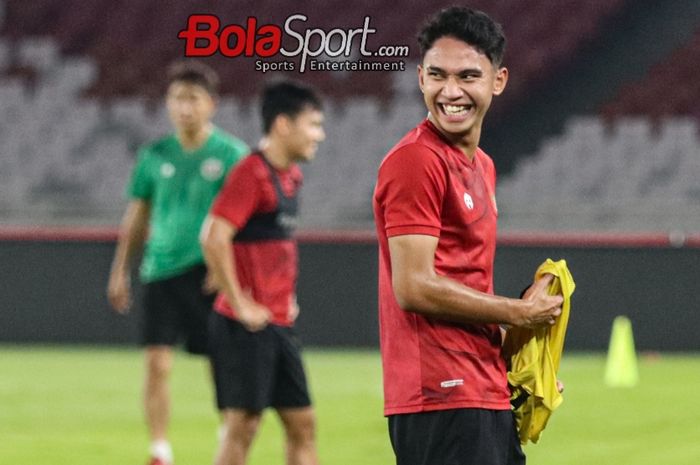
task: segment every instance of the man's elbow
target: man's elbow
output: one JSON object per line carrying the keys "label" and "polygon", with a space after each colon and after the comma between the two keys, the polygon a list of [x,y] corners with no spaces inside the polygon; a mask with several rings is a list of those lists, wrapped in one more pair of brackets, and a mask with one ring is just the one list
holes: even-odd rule
{"label": "man's elbow", "polygon": [[199,236],[199,241],[200,245],[205,252],[209,251],[211,247],[211,232],[208,230],[202,230],[202,231]]}
{"label": "man's elbow", "polygon": [[396,300],[400,308],[406,311],[421,313],[425,311],[425,301],[420,291],[420,287],[416,283],[405,281],[394,281],[393,285],[393,289]]}
{"label": "man's elbow", "polygon": [[204,252],[208,256],[212,256],[216,254],[221,248],[222,240],[217,235],[213,234],[211,230],[210,230],[200,236],[200,243]]}

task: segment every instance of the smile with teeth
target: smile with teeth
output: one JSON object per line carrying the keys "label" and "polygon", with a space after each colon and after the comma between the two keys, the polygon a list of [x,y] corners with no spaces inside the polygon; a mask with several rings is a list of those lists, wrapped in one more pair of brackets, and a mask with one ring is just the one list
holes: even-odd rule
{"label": "smile with teeth", "polygon": [[440,104],[441,107],[445,114],[452,116],[458,116],[467,114],[474,106],[470,104],[464,105]]}

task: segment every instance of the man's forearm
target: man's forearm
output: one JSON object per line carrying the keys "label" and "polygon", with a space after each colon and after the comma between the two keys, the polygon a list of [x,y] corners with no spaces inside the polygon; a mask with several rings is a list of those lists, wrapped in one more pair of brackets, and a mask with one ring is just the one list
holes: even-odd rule
{"label": "man's forearm", "polygon": [[237,277],[235,269],[235,258],[233,254],[233,246],[230,240],[225,240],[209,237],[203,242],[203,252],[207,266],[214,275],[217,282],[220,287],[219,291],[223,293],[231,306],[238,307],[241,299],[242,293]]}
{"label": "man's forearm", "polygon": [[432,276],[415,278],[410,285],[412,289],[407,298],[401,303],[403,309],[434,318],[460,323],[479,323],[518,324],[523,308],[527,303],[519,299],[515,299],[483,293],[446,277],[436,274]]}
{"label": "man's forearm", "polygon": [[146,238],[148,227],[148,205],[140,202],[134,202],[129,205],[125,213],[120,226],[119,236],[112,265],[112,272],[127,273],[135,256],[141,251]]}

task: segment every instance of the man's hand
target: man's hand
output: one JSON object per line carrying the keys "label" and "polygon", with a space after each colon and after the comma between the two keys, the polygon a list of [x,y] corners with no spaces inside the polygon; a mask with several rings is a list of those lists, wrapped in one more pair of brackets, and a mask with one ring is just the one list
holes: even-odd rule
{"label": "man's hand", "polygon": [[297,296],[293,296],[290,300],[290,306],[288,312],[288,317],[290,322],[295,322],[298,316],[300,311],[296,297]]}
{"label": "man's hand", "polygon": [[272,315],[271,311],[265,306],[258,303],[252,297],[248,296],[240,300],[239,305],[236,306],[236,314],[239,320],[248,331],[255,332],[260,331],[266,327],[270,320]]}
{"label": "man's hand", "polygon": [[110,275],[107,292],[109,302],[112,307],[117,313],[124,314],[128,313],[131,306],[131,301],[130,278],[127,272],[113,271]]}
{"label": "man's hand", "polygon": [[547,274],[539,279],[527,290],[523,296],[523,300],[529,303],[526,311],[521,317],[516,326],[533,327],[537,327],[547,325],[552,325],[556,322],[556,318],[561,314],[563,299],[562,295],[550,296],[547,290],[554,276],[550,274]]}
{"label": "man's hand", "polygon": [[131,297],[130,268],[131,262],[141,249],[147,235],[150,215],[150,202],[140,199],[129,201],[120,226],[120,231],[111,268],[107,290],[108,301],[114,310],[121,314],[127,314],[131,306]]}

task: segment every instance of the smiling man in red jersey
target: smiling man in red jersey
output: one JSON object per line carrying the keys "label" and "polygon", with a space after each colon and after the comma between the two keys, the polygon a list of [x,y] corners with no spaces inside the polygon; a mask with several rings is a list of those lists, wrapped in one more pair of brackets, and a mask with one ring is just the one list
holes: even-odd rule
{"label": "smiling man in red jersey", "polygon": [[380,335],[384,380],[385,407],[391,441],[399,465],[518,465],[526,463],[516,432],[509,400],[505,361],[501,358],[502,326],[529,326],[552,325],[561,311],[561,296],[547,296],[546,288],[552,276],[537,281],[521,300],[493,295],[493,265],[496,243],[495,169],[491,158],[478,147],[484,117],[494,96],[500,95],[506,87],[508,72],[501,64],[506,44],[501,27],[482,12],[456,7],[440,11],[429,20],[418,36],[423,61],[418,68],[418,80],[429,115],[393,147],[380,165],[374,197],[374,211],[379,241],[379,293]]}

